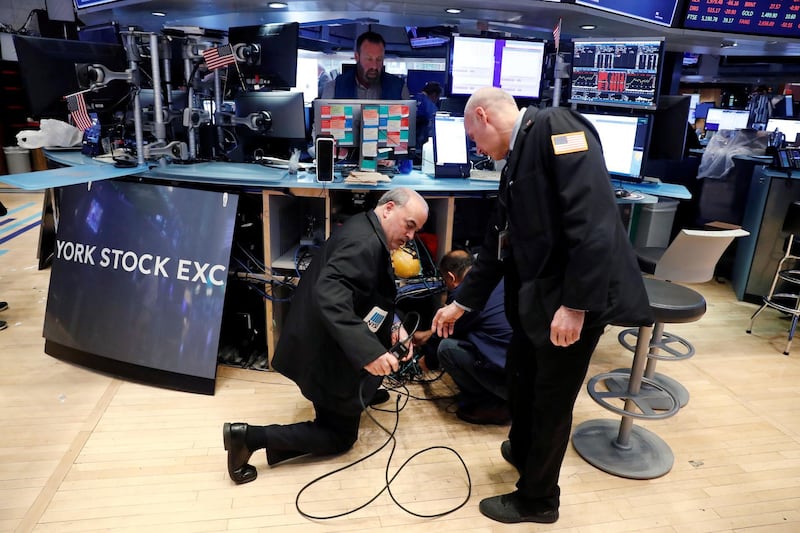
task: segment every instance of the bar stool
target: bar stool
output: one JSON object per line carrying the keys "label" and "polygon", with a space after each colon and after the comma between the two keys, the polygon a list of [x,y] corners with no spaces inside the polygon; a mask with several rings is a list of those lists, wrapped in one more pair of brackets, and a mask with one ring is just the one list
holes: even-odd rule
{"label": "bar stool", "polygon": [[[791,315],[792,319],[789,330],[787,343],[783,353],[788,356],[791,346],[800,314],[800,269],[794,268],[783,268],[788,261],[797,261],[800,257],[793,254],[793,245],[797,235],[800,235],[800,202],[796,201],[788,206],[782,229],[783,233],[788,233],[788,241],[785,247],[785,254],[779,262],[768,294],[763,297],[763,303],[752,316],[746,333],[751,334],[754,322],[764,309],[770,307]],[[792,286],[797,288],[793,293]]]}
{"label": "bar stool", "polygon": [[[639,328],[632,366],[629,373],[613,372],[598,375],[590,379],[587,385],[589,396],[603,407],[622,416],[621,422],[602,419],[586,421],[578,426],[573,433],[572,442],[577,453],[593,466],[611,474],[632,479],[652,479],[664,475],[672,468],[674,457],[668,445],[654,433],[633,423],[634,419],[657,420],[673,416],[680,408],[679,402],[672,392],[657,382],[644,376],[652,339],[655,335],[655,326],[644,326]],[[706,309],[706,303],[702,295],[692,289],[660,280],[644,278],[645,285],[656,324],[693,322],[702,317]],[[621,391],[609,386],[609,381],[625,379],[628,387]],[[608,400],[624,400],[624,406],[620,408]],[[655,409],[652,405],[654,397],[658,402],[659,408]],[[605,385],[608,391],[599,390],[600,385]],[[662,405],[665,398],[668,405]]]}
{"label": "bar stool", "polygon": [[[651,274],[658,279],[681,283],[703,283],[713,279],[715,268],[722,255],[736,238],[747,236],[750,233],[740,228],[722,230],[693,230],[683,229],[667,248],[636,248],[636,254],[643,272]],[[669,332],[664,331],[664,323],[656,323],[650,345],[650,353],[644,376],[658,382],[677,397],[681,406],[685,406],[689,400],[689,391],[677,381],[665,375],[655,371],[657,361],[676,361],[691,358],[695,353],[695,349],[688,340]],[[634,343],[628,340],[636,336],[636,329],[632,328],[619,332],[618,341],[630,351],[634,352]],[[608,385],[618,390],[623,390],[628,387],[626,380],[611,380]],[[664,397],[662,404],[665,410],[669,404],[669,400]],[[657,399],[653,398],[651,407],[658,409]],[[619,369],[614,372],[625,372],[625,369]]]}

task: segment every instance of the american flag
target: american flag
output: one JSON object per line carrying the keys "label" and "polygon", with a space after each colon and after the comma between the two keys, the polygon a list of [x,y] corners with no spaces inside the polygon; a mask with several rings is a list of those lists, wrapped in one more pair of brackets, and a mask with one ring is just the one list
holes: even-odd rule
{"label": "american flag", "polygon": [[203,51],[202,54],[209,70],[215,70],[228,65],[236,63],[236,59],[230,44],[226,44],[216,48],[210,48]]}
{"label": "american flag", "polygon": [[583,131],[578,131],[569,133],[552,135],[551,140],[555,155],[561,155],[576,152],[589,150],[585,134]]}
{"label": "american flag", "polygon": [[553,29],[553,33],[555,48],[555,49],[558,54],[559,49],[560,37],[561,30],[562,20],[560,17],[559,20],[557,24]]}
{"label": "american flag", "polygon": [[85,131],[93,126],[93,123],[88,114],[84,98],[82,93],[66,96],[68,109],[75,125],[81,130]]}

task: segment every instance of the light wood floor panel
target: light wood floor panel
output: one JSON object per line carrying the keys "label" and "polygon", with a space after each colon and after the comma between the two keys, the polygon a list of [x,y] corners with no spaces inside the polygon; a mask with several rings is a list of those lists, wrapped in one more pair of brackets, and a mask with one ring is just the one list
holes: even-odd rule
{"label": "light wood floor panel", "polygon": [[[36,227],[0,245],[0,298],[11,305],[0,317],[10,323],[0,338],[0,531],[73,532],[291,532],[323,531],[372,532],[492,532],[536,531],[581,533],[630,532],[671,533],[747,532],[800,532],[800,342],[791,356],[782,355],[788,321],[769,311],[756,324],[753,336],[744,333],[755,306],[736,300],[729,284],[713,282],[691,286],[705,295],[709,309],[701,321],[666,328],[693,341],[698,353],[686,361],[659,361],[657,370],[680,381],[690,391],[690,403],[671,419],[635,423],[656,433],[669,444],[676,459],[672,471],[659,479],[640,481],[615,477],[590,466],[569,447],[563,466],[561,519],[555,525],[502,525],[483,518],[477,508],[480,498],[513,490],[517,475],[498,453],[508,428],[463,424],[453,414],[452,400],[410,401],[402,412],[390,475],[412,454],[430,445],[456,448],[468,466],[472,484],[470,501],[458,511],[436,519],[416,518],[399,509],[385,492],[363,510],[334,520],[308,520],[295,509],[295,497],[308,482],[369,453],[384,444],[387,435],[366,418],[356,447],[339,457],[301,460],[269,469],[262,451],[252,457],[260,478],[244,486],[235,486],[227,476],[221,432],[223,422],[284,423],[310,418],[313,412],[292,383],[276,373],[219,367],[215,396],[188,394],[131,383],[56,360],[43,352],[42,331],[50,270],[38,271],[35,253],[39,234]],[[467,495],[467,480],[458,458],[441,449],[423,453],[395,480],[394,497],[412,510],[428,515],[457,506]],[[318,482],[300,497],[304,512],[321,515],[345,513],[382,489],[389,447],[357,466]],[[601,339],[588,376],[630,366],[632,356],[617,343],[618,328],[610,328]],[[29,217],[41,208],[41,193],[0,192],[0,199],[19,216]],[[598,418],[620,420],[596,404],[584,390],[575,405],[574,424]],[[411,386],[411,394],[423,398],[452,396],[453,384],[447,379],[432,384]],[[394,414],[374,411],[374,415],[387,429],[394,425]]]}

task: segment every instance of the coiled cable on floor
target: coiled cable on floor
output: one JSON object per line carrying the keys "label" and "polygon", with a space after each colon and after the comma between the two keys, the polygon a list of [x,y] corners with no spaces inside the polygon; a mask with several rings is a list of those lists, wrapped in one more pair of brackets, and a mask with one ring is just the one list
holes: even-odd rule
{"label": "coiled cable on floor", "polygon": [[[395,436],[399,424],[400,412],[405,405],[400,406],[401,396],[399,393],[396,400],[395,419],[393,428],[389,430],[376,419],[367,408],[366,415],[382,430],[388,435],[387,439],[379,448],[349,464],[322,475],[314,479],[301,488],[296,497],[295,503],[298,513],[307,518],[317,520],[325,520],[337,518],[349,515],[366,507],[377,499],[386,490],[393,501],[400,509],[411,515],[421,518],[437,518],[452,513],[464,506],[468,501],[471,495],[471,478],[466,464],[458,452],[452,448],[445,446],[431,446],[418,451],[412,455],[402,463],[394,474],[390,476],[389,469],[397,444]],[[446,450],[452,452],[462,464],[466,475],[467,487],[467,494],[463,501],[455,507],[439,513],[423,514],[412,511],[397,500],[391,489],[391,484],[403,470],[413,459],[422,454],[434,450]],[[315,515],[305,511],[301,508],[300,499],[303,493],[309,488],[322,480],[356,465],[375,455],[391,443],[391,451],[385,467],[385,486],[367,501],[350,510],[331,515]],[[359,395],[362,399],[363,406],[363,387],[365,382],[362,378],[359,388]]]}

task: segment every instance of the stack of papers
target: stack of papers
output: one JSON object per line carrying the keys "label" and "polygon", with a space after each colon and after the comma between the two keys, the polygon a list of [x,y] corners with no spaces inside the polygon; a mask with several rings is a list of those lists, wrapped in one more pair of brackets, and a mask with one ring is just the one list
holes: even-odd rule
{"label": "stack of papers", "polygon": [[343,183],[375,185],[379,182],[391,182],[390,178],[382,173],[370,171],[357,171],[355,170],[350,172],[347,178],[346,177]]}

